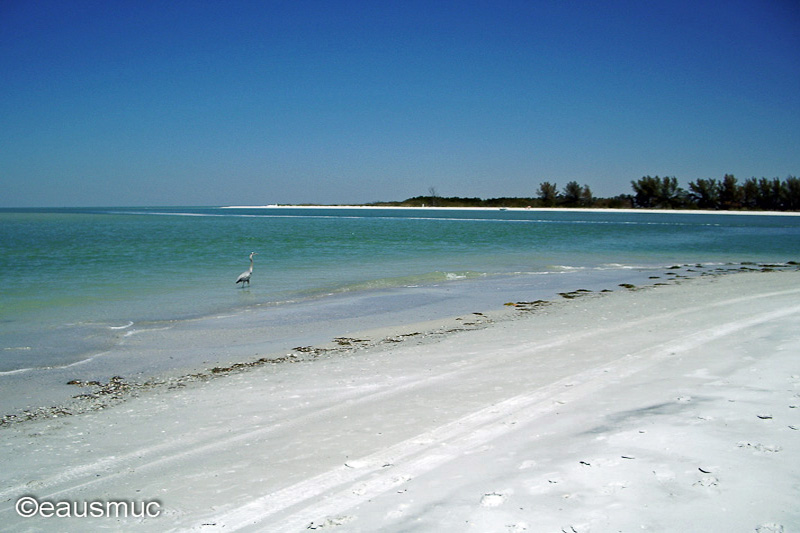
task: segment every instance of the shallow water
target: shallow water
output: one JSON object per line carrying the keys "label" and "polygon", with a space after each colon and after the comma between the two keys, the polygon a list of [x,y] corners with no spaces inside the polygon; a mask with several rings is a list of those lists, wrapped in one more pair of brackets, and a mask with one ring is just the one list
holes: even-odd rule
{"label": "shallow water", "polygon": [[[288,208],[244,209],[203,208],[119,208],[105,209],[0,210],[0,373],[8,377],[65,367],[92,368],[86,363],[111,353],[120,373],[149,366],[136,362],[137,353],[128,347],[139,332],[175,330],[192,320],[242,316],[242,312],[262,311],[261,320],[294,328],[291,339],[327,330],[312,323],[349,318],[348,328],[384,316],[384,323],[401,311],[418,308],[426,318],[475,305],[498,305],[518,291],[522,300],[533,291],[546,294],[583,285],[589,288],[636,275],[640,278],[672,264],[720,264],[745,261],[780,262],[800,259],[800,217],[790,216],[511,210],[437,210]],[[258,251],[251,286],[243,289],[233,285],[237,275],[248,267],[248,253]]]}

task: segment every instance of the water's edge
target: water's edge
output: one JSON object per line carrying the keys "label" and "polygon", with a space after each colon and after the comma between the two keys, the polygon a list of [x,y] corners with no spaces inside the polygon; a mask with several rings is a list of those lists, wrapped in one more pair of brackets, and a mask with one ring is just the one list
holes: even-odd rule
{"label": "water's edge", "polygon": [[[77,415],[113,406],[147,391],[184,387],[261,366],[309,362],[321,357],[350,355],[364,350],[396,345],[403,342],[433,342],[447,336],[526,316],[548,306],[586,297],[600,297],[608,291],[654,289],[660,286],[684,283],[696,278],[734,274],[741,272],[800,270],[800,265],[791,262],[783,264],[682,265],[657,272],[652,270],[616,272],[617,276],[602,280],[564,276],[561,283],[544,286],[519,285],[519,280],[469,280],[428,287],[367,291],[357,295],[299,304],[319,319],[288,331],[283,324],[263,325],[265,309],[250,310],[231,316],[185,321],[173,329],[149,331],[151,338],[132,349],[154,351],[154,345],[161,344],[156,355],[174,351],[165,364],[138,368],[124,375],[118,375],[119,363],[115,358],[92,360],[104,364],[75,366],[30,374],[14,373],[0,376],[0,389],[3,397],[0,427],[45,418]],[[394,305],[406,301],[410,307],[369,315],[377,308]],[[283,329],[285,334],[278,342],[263,335]],[[214,356],[211,351],[223,348],[229,342],[227,353]],[[477,285],[485,290],[478,299],[473,290]],[[353,312],[363,306],[364,313]]]}

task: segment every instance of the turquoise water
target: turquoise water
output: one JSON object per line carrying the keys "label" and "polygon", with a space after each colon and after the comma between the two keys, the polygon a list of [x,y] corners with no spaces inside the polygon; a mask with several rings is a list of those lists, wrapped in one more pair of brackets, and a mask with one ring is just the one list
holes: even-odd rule
{"label": "turquoise water", "polygon": [[[0,373],[72,364],[118,344],[120,333],[143,324],[167,323],[254,308],[276,307],[377,290],[465,283],[492,277],[514,279],[551,274],[554,281],[568,271],[597,272],[657,269],[677,263],[774,262],[800,260],[800,216],[744,216],[674,213],[576,212],[475,210],[335,209],[116,208],[100,209],[0,210]],[[240,289],[233,282],[248,266],[248,253],[257,251],[251,287]]]}

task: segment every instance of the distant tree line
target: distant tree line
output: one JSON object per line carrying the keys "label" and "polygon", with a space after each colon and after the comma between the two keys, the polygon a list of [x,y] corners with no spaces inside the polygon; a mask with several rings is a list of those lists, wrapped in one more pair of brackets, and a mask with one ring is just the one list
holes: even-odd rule
{"label": "distant tree line", "polygon": [[588,185],[581,185],[576,181],[571,181],[561,189],[554,183],[547,181],[541,183],[534,197],[504,197],[488,199],[438,196],[434,187],[429,189],[429,195],[415,197],[399,202],[378,202],[371,205],[418,207],[580,207],[609,208],[641,208],[731,210],[800,211],[800,178],[790,176],[785,179],[751,178],[740,184],[733,175],[727,174],[721,179],[699,179],[688,184],[688,189],[681,188],[676,177],[645,176],[631,182],[633,194],[623,194],[609,198],[594,197]]}
{"label": "distant tree line", "polygon": [[722,180],[710,179],[699,179],[688,184],[688,191],[679,187],[676,178],[670,177],[663,178],[646,176],[631,183],[634,191],[633,203],[634,207],[695,208],[713,210],[754,210],[795,211],[800,210],[800,179],[793,176],[784,179],[751,178],[740,184],[732,174],[726,174]]}

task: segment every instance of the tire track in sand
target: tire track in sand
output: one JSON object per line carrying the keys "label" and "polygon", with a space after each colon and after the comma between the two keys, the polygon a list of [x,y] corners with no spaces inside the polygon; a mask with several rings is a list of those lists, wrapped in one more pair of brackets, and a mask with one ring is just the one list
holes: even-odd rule
{"label": "tire track in sand", "polygon": [[[633,354],[560,380],[527,394],[515,396],[370,455],[288,487],[259,497],[241,506],[208,518],[226,530],[261,529],[277,532],[302,530],[312,521],[323,520],[400,486],[409,480],[481,447],[515,429],[512,420],[520,427],[552,411],[556,400],[564,402],[593,393],[608,385],[608,373],[616,380],[624,379],[667,358],[746,329],[780,318],[800,314],[800,305],[749,317],[697,332],[683,339],[647,347]],[[263,521],[275,519],[266,526]]]}

